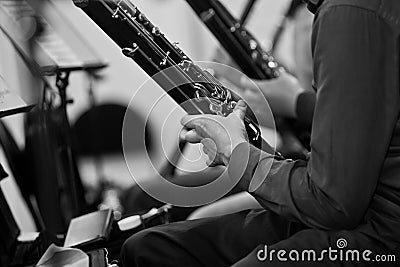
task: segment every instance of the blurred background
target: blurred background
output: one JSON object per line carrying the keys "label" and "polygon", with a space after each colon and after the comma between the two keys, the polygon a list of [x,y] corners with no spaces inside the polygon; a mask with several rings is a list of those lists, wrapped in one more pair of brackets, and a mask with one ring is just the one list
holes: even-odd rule
{"label": "blurred background", "polygon": [[[66,44],[79,51],[76,39],[85,44],[93,57],[108,65],[93,75],[85,71],[74,71],[70,76],[67,91],[68,99],[74,100],[67,107],[68,118],[74,132],[83,138],[92,139],[120,126],[115,122],[115,118],[123,118],[123,112],[134,94],[149,77],[136,63],[122,55],[120,48],[108,37],[78,8],[69,0],[59,0],[43,1],[35,0],[40,6],[41,14]],[[134,2],[140,9],[166,36],[172,42],[178,42],[180,47],[191,59],[201,61],[212,61],[219,44],[184,0],[135,0]],[[123,189],[132,186],[134,182],[131,176],[121,153],[110,148],[103,148],[107,155],[99,159],[91,156],[98,147],[87,147],[78,152],[77,165],[84,186],[95,188],[99,181],[99,177]],[[20,95],[28,104],[37,102],[38,90],[34,85],[38,82],[4,34],[0,32],[0,74],[8,89]],[[270,47],[272,37],[281,21],[290,1],[286,0],[263,0],[256,3],[248,20],[247,27],[262,43],[267,51]],[[0,182],[19,226],[24,231],[36,231],[34,218],[29,219],[29,211],[14,180],[3,151],[0,160],[10,176]],[[160,137],[166,114],[177,106],[174,101],[166,99],[158,109],[159,113],[151,115],[147,122],[148,134],[148,147],[156,162],[160,164],[164,161]],[[136,139],[141,139],[147,114],[146,108],[163,94],[163,89],[155,89],[139,96],[143,99],[130,106],[130,111],[138,123]],[[295,68],[293,44],[294,28],[302,25],[288,24],[284,32],[280,44],[274,55],[281,62],[289,69]],[[25,147],[24,115],[15,115],[3,119],[21,150]],[[133,145],[126,151],[131,159],[138,163],[136,173],[145,176],[150,173],[151,166],[145,161],[140,163],[146,152],[139,146]],[[108,106],[107,111],[98,111],[102,116],[96,120],[98,126],[89,128],[85,119],[94,104],[98,106]],[[247,1],[239,0],[222,0],[221,2],[236,16],[240,15]],[[175,138],[176,130],[179,126],[179,120],[169,123],[165,135]],[[112,132],[99,141],[109,138],[120,139],[121,131]],[[35,30],[35,26],[28,21],[24,27],[27,32]],[[191,148],[186,153],[199,153],[197,148]],[[167,154],[173,150],[173,146],[165,148]],[[3,18],[0,23],[6,23]]]}

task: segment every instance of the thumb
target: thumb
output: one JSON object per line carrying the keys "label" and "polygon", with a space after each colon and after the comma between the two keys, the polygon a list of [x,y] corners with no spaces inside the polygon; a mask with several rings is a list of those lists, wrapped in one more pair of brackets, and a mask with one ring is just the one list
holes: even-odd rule
{"label": "thumb", "polygon": [[244,120],[245,115],[247,107],[247,105],[243,100],[239,100],[236,105],[233,111],[233,113],[234,113],[242,120]]}

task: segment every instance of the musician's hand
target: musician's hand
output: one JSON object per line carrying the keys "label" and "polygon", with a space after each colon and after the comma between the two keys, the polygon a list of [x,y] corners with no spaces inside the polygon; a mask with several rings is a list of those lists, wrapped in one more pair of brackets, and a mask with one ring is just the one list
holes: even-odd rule
{"label": "musician's hand", "polygon": [[304,91],[304,90],[296,78],[290,74],[284,71],[283,70],[278,78],[270,80],[251,80],[243,76],[241,80],[241,86],[245,89],[249,91],[245,93],[245,98],[251,96],[252,92],[256,91],[261,90],[263,94],[267,100],[270,106],[273,113],[277,115],[288,117],[295,118],[297,117],[296,110],[297,98],[300,93]]}
{"label": "musician's hand", "polygon": [[222,165],[227,165],[229,161],[233,149],[239,144],[247,141],[247,135],[244,123],[243,121],[247,107],[244,101],[238,101],[233,112],[226,117],[215,115],[186,115],[181,120],[182,125],[189,129],[185,136],[185,141],[192,143],[203,143],[203,151],[208,155],[207,165],[211,166]]}

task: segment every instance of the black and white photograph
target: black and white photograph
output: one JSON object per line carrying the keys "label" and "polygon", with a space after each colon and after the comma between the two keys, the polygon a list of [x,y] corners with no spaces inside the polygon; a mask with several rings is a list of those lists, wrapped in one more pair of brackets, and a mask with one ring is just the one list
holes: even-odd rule
{"label": "black and white photograph", "polygon": [[283,266],[320,267],[400,267],[400,0],[0,0],[0,267],[279,267]]}

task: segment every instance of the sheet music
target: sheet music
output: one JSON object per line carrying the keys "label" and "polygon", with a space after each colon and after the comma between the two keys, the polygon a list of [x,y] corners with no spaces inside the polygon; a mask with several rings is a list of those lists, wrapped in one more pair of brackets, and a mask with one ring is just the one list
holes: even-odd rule
{"label": "sheet music", "polygon": [[0,74],[0,118],[3,117],[14,114],[27,111],[34,106],[31,105],[27,105],[23,99],[18,95],[15,93],[10,91],[6,83]]}
{"label": "sheet music", "polygon": [[[9,35],[23,47],[25,41],[32,37],[40,26],[41,32],[34,41],[37,46],[34,60],[39,64],[43,71],[59,69],[81,69],[96,65],[105,65],[102,61],[93,54],[83,60],[82,55],[78,56],[68,43],[61,36],[45,18],[35,10],[35,6],[31,5],[29,1],[25,0],[0,0],[0,18],[3,14],[7,17],[1,20],[3,26],[7,31]],[[87,46],[82,40],[80,46]],[[85,48],[86,51],[91,49]],[[79,40],[79,37],[74,38]]]}

